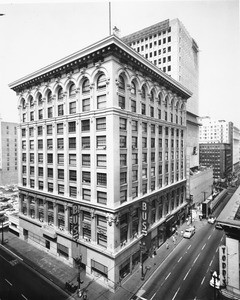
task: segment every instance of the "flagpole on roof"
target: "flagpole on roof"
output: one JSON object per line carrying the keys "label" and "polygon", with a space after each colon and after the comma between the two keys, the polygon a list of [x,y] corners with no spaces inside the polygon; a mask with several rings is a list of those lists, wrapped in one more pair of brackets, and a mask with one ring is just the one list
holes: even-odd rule
{"label": "flagpole on roof", "polygon": [[111,2],[109,2],[109,35],[111,35]]}

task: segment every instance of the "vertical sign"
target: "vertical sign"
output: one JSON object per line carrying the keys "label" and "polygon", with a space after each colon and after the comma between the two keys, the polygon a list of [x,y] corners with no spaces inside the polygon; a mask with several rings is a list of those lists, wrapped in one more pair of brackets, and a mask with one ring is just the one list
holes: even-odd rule
{"label": "vertical sign", "polygon": [[220,284],[221,286],[225,286],[227,283],[227,250],[226,246],[223,245],[219,247],[219,261],[220,279]]}
{"label": "vertical sign", "polygon": [[78,220],[79,216],[78,211],[78,205],[74,204],[72,208],[72,217],[73,231],[72,235],[74,240],[77,240],[79,237],[79,227]]}
{"label": "vertical sign", "polygon": [[147,208],[147,204],[144,200],[142,203],[142,231],[141,229],[142,234],[146,236],[147,234],[147,223],[148,215]]}

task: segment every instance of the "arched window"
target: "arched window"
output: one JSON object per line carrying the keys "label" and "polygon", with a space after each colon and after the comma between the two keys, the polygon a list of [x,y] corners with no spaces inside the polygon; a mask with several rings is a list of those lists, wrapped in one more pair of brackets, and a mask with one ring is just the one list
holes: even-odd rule
{"label": "arched window", "polygon": [[171,105],[171,110],[173,110],[174,104],[174,102],[172,98]]}
{"label": "arched window", "polygon": [[58,96],[58,100],[63,100],[63,91],[62,87],[59,87],[57,95]]}
{"label": "arched window", "polygon": [[150,94],[150,101],[154,101],[154,94],[153,89]]}
{"label": "arched window", "polygon": [[158,104],[161,105],[162,103],[162,97],[161,92],[158,97]]}
{"label": "arched window", "polygon": [[124,79],[120,74],[119,79],[119,88],[123,90],[125,90],[125,80]]}
{"label": "arched window", "polygon": [[38,105],[42,105],[43,101],[42,98],[42,94],[39,94],[38,97]]}
{"label": "arched window", "polygon": [[30,106],[31,107],[35,106],[34,105],[34,101],[32,95],[29,100]]}
{"label": "arched window", "polygon": [[82,87],[82,93],[86,93],[90,92],[90,84],[89,79],[85,79],[83,82]]}
{"label": "arched window", "polygon": [[49,90],[47,93],[47,101],[49,104],[52,100],[52,92]]}
{"label": "arched window", "polygon": [[168,97],[166,97],[165,100],[165,106],[167,109],[168,103]]}
{"label": "arched window", "polygon": [[24,98],[22,98],[21,101],[22,108],[25,109],[26,107],[26,102]]}
{"label": "arched window", "polygon": [[131,82],[131,94],[136,95],[136,86],[134,82]]}
{"label": "arched window", "polygon": [[70,98],[75,96],[76,94],[75,95],[76,87],[74,83],[72,83],[69,88],[69,96]]}
{"label": "arched window", "polygon": [[106,88],[106,78],[105,74],[102,74],[98,77],[97,82],[97,89],[102,89]]}
{"label": "arched window", "polygon": [[145,87],[142,87],[141,91],[142,93],[142,98],[145,99],[146,99],[146,92]]}

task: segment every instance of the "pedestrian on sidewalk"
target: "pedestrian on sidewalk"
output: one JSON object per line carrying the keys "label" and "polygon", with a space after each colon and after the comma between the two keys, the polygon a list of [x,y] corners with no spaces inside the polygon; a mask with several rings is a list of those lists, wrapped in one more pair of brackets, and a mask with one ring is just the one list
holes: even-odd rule
{"label": "pedestrian on sidewalk", "polygon": [[183,230],[181,230],[181,236],[183,236]]}
{"label": "pedestrian on sidewalk", "polygon": [[166,243],[166,249],[168,250],[169,249],[169,245],[167,241]]}
{"label": "pedestrian on sidewalk", "polygon": [[175,245],[175,241],[176,241],[174,234],[172,237],[173,241],[174,246]]}

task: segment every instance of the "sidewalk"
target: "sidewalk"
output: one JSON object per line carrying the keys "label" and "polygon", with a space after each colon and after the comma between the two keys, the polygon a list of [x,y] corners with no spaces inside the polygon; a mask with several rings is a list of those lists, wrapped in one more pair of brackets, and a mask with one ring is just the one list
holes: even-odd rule
{"label": "sidewalk", "polygon": [[[108,289],[97,283],[97,280],[93,280],[85,275],[85,271],[81,269],[81,278],[84,282],[80,287],[87,292],[87,299],[96,300],[94,299],[103,300],[116,300],[129,299],[139,291],[141,287],[156,269],[166,258],[180,242],[182,238],[180,234],[181,230],[185,230],[187,224],[185,223],[178,228],[178,233],[175,243],[171,236],[166,242],[157,249],[155,257],[149,257],[144,263],[145,280],[141,280],[141,270],[139,265],[134,272],[127,277],[118,288],[115,293],[110,292]],[[4,247],[10,250],[22,259],[24,263],[25,263],[62,289],[65,289],[65,283],[69,281],[77,286],[77,276],[78,270],[65,264],[54,257],[20,239],[10,232],[6,232],[3,239],[8,240],[4,245]],[[196,228],[196,230],[206,224],[206,220],[199,221],[197,216],[193,224]],[[75,299],[79,299],[76,293],[71,295],[68,291],[69,297],[70,295]],[[166,243],[167,242],[169,246],[167,250]]]}

